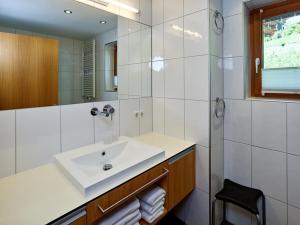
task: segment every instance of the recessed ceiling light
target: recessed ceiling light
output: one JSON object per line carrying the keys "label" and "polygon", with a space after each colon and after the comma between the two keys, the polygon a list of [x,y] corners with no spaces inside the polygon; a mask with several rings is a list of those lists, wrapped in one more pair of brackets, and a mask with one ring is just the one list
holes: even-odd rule
{"label": "recessed ceiling light", "polygon": [[99,21],[100,24],[106,24],[108,22],[106,21]]}
{"label": "recessed ceiling light", "polygon": [[72,11],[68,10],[64,10],[64,13],[68,14],[72,14]]}

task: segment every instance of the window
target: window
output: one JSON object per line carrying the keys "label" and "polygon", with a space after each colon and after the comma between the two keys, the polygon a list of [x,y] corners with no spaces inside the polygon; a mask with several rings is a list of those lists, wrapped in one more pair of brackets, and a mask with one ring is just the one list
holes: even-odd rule
{"label": "window", "polygon": [[257,97],[293,98],[300,98],[300,1],[289,0],[287,1],[251,11],[250,16],[250,40],[251,62],[251,88],[252,96]]}

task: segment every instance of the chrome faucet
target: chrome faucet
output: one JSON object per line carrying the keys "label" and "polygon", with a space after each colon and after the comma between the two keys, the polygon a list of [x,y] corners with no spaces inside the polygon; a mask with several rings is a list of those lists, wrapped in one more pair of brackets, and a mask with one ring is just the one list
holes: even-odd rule
{"label": "chrome faucet", "polygon": [[115,109],[110,105],[105,105],[103,109],[103,111],[99,111],[98,108],[92,108],[91,111],[91,115],[94,116],[100,115],[105,117],[109,117],[110,115],[112,121],[112,116],[115,111]]}

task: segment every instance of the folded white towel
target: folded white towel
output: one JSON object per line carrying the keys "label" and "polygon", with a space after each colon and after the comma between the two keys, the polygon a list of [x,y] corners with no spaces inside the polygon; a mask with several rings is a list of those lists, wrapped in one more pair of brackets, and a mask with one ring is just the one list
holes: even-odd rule
{"label": "folded white towel", "polygon": [[150,205],[142,201],[142,200],[140,201],[141,209],[145,211],[149,214],[152,214],[163,206],[165,202],[165,198],[162,198],[158,203],[153,206]]}
{"label": "folded white towel", "polygon": [[135,218],[134,218],[130,221],[125,224],[126,225],[134,225],[139,224],[140,219],[141,221],[142,216],[140,212],[139,213]]}
{"label": "folded white towel", "polygon": [[141,211],[142,217],[146,222],[151,223],[152,223],[162,215],[163,215],[164,211],[164,207],[160,207],[162,208],[158,210],[153,214],[149,214],[145,211],[141,210],[143,211]]}
{"label": "folded white towel", "polygon": [[114,224],[115,225],[123,225],[128,223],[129,222],[134,221],[135,218],[140,215],[141,217],[141,214],[139,210],[137,208],[137,210],[124,217],[119,221]]}
{"label": "folded white towel", "polygon": [[140,206],[139,200],[135,198],[131,201],[125,204],[119,209],[108,216],[98,223],[97,225],[112,225],[124,218],[126,216],[136,211]]}
{"label": "folded white towel", "polygon": [[138,195],[138,198],[144,202],[152,206],[153,206],[157,203],[163,198],[165,197],[166,193],[167,192],[163,189],[157,186],[154,186],[149,189],[145,190],[145,191]]}

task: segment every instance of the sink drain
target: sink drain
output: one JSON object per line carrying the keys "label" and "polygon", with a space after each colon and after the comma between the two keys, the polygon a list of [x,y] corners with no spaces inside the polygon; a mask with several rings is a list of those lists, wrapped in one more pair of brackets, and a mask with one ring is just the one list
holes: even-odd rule
{"label": "sink drain", "polygon": [[103,167],[104,172],[105,171],[109,171],[108,170],[112,169],[113,165],[112,167],[112,164],[105,164]]}

